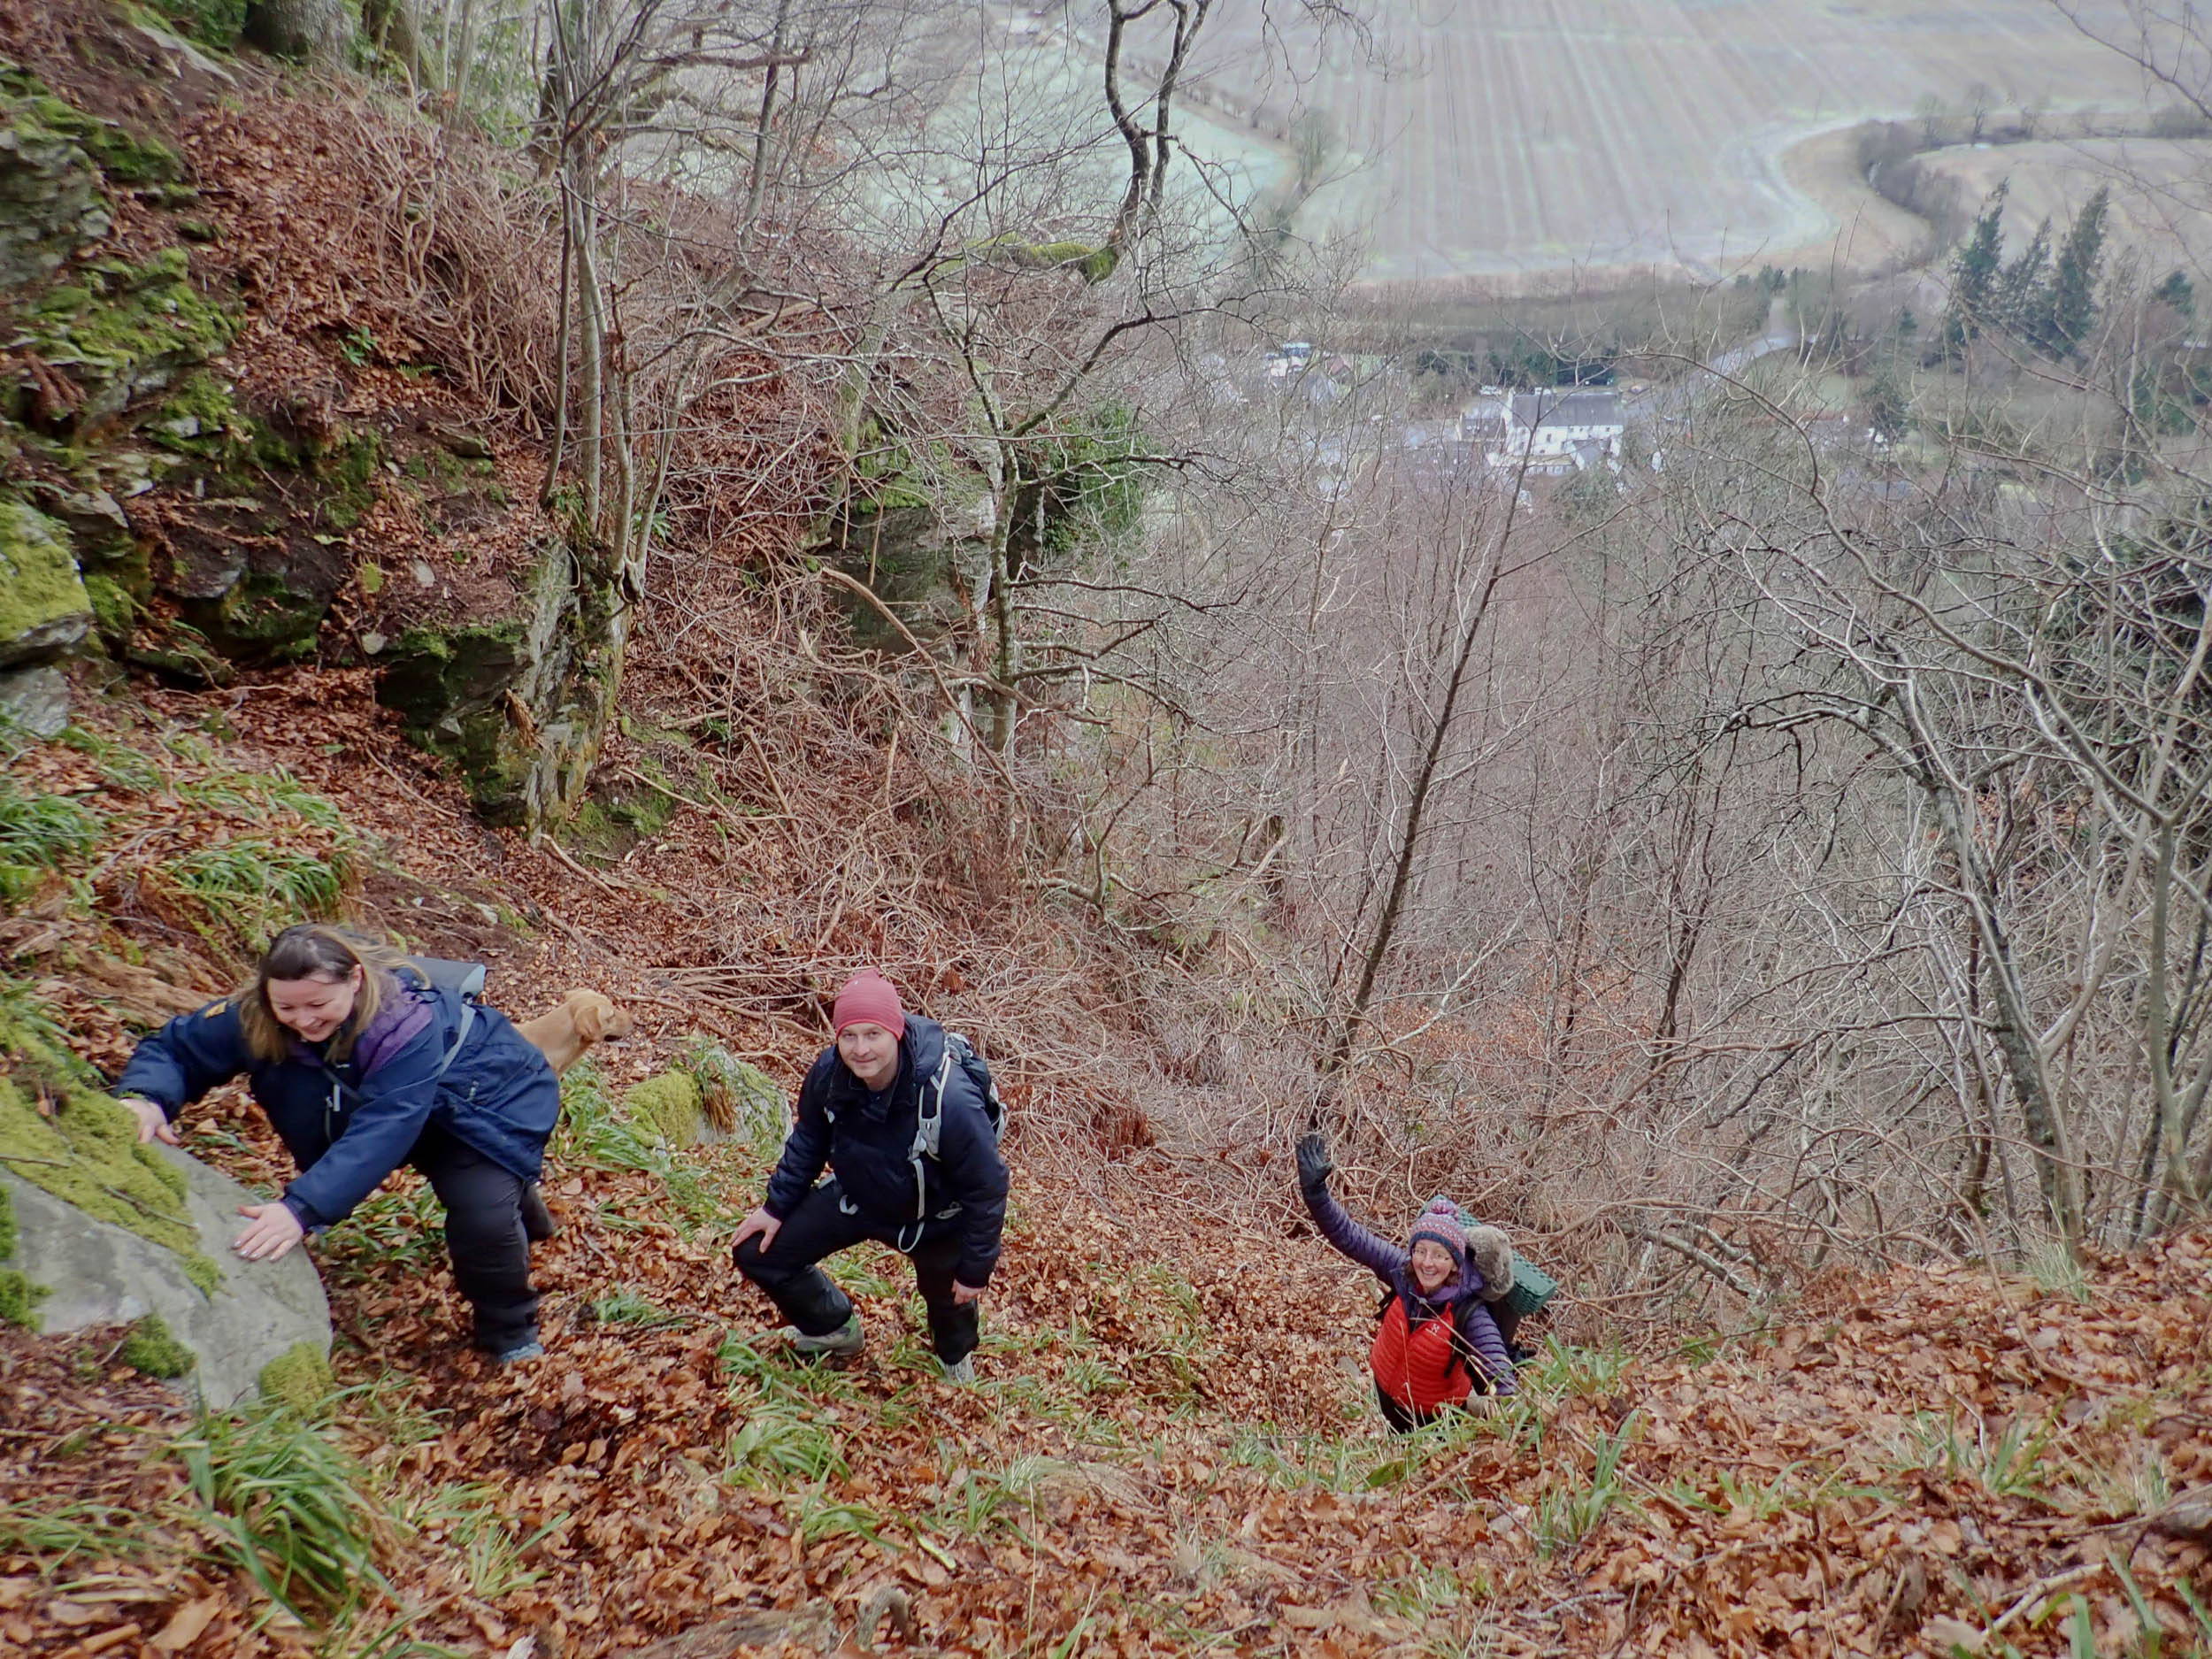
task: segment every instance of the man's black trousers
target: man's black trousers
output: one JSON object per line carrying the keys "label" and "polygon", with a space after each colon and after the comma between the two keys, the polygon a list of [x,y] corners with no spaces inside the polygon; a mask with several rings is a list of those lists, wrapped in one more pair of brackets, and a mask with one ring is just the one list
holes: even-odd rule
{"label": "man's black trousers", "polygon": [[[833,1179],[812,1189],[782,1224],[767,1250],[761,1250],[757,1238],[748,1239],[733,1255],[738,1269],[772,1299],[781,1314],[803,1334],[818,1337],[837,1331],[853,1316],[852,1303],[817,1263],[837,1252],[870,1239],[900,1249],[902,1230],[846,1210],[838,1182]],[[955,1273],[963,1247],[961,1219],[956,1217],[925,1224],[919,1242],[908,1250],[926,1306],[934,1352],[946,1365],[956,1364],[973,1351],[979,1341],[979,1317],[976,1304],[956,1305],[952,1299]]]}
{"label": "man's black trousers", "polygon": [[536,1339],[539,1298],[529,1279],[529,1246],[520,1213],[525,1184],[518,1177],[442,1130],[428,1127],[418,1140],[409,1161],[426,1177],[446,1210],[446,1240],[457,1287],[474,1309],[474,1345],[495,1355],[509,1352]]}

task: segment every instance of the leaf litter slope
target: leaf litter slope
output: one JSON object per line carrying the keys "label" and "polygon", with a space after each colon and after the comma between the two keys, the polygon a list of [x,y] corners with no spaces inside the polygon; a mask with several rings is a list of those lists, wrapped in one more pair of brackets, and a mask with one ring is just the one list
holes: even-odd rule
{"label": "leaf litter slope", "polygon": [[[525,1635],[568,1655],[631,1651],[689,1630],[773,1640],[766,1609],[821,1608],[840,1625],[887,1583],[906,1589],[921,1646],[962,1651],[1432,1650],[1482,1640],[1495,1652],[1934,1652],[1997,1621],[2022,1652],[2065,1652],[2084,1617],[2100,1651],[2131,1652],[2141,1608],[2187,1642],[2206,1559],[2185,1526],[2151,1524],[2176,1496],[2212,1481],[2206,1238],[2193,1234],[2048,1288],[1955,1271],[1830,1285],[1782,1328],[1688,1356],[1555,1350],[1505,1414],[1403,1442],[1379,1433],[1357,1376],[1371,1293],[1295,1226],[1289,1210],[1224,1212],[1204,1174],[1155,1152],[1111,1163],[1034,1125],[1014,1146],[1018,1199],[976,1390],[936,1385],[902,1263],[878,1251],[841,1269],[874,1333],[867,1356],[842,1371],[793,1364],[764,1303],[730,1276],[723,1239],[757,1190],[764,1150],[734,1141],[667,1162],[624,1132],[602,1085],[574,1089],[551,1180],[569,1226],[539,1257],[552,1356],[513,1374],[491,1374],[457,1342],[461,1310],[436,1261],[434,1209],[408,1187],[380,1198],[326,1260],[349,1399],[334,1417],[396,1521],[386,1563],[415,1636],[465,1652],[504,1651]],[[685,915],[630,866],[590,882],[518,841],[490,841],[373,717],[358,676],[273,682],[249,699],[154,695],[144,713],[173,733],[222,712],[238,734],[172,759],[165,792],[126,767],[50,780],[103,804],[125,845],[161,846],[148,832],[206,790],[188,768],[292,769],[433,894],[464,891],[545,920],[513,942],[502,987],[518,1008],[568,982],[641,983]],[[248,1583],[171,1548],[132,1550],[91,1526],[65,1562],[11,1535],[0,1571],[0,1631],[27,1652],[60,1652],[128,1622],[150,1639],[188,1608],[207,1627],[183,1652],[304,1652],[313,1639],[281,1622],[251,1630]],[[144,1464],[148,1439],[101,1427],[158,1417],[101,1339],[12,1339],[5,1363],[6,1488],[42,1509],[117,1502],[154,1517],[181,1477]],[[234,1102],[200,1143],[245,1174],[278,1172],[265,1131]],[[726,1027],[791,1081],[810,1047],[798,1029]],[[649,1009],[653,1033],[608,1063],[634,1075],[662,1059],[687,1018]],[[111,1064],[120,1041],[89,995],[70,1006],[86,1048]],[[693,901],[714,897],[712,864],[694,858]],[[680,813],[666,838],[704,832]]]}
{"label": "leaf litter slope", "polygon": [[[119,1332],[0,1342],[0,1640],[27,1653],[368,1653],[389,1624],[452,1651],[599,1655],[686,1638],[701,1653],[845,1630],[887,1585],[908,1594],[917,1648],[970,1652],[1936,1652],[1995,1623],[2023,1652],[2066,1651],[2078,1609],[2095,1651],[2129,1652],[2143,1608],[2189,1641],[2206,1563],[2170,1500],[2208,1481],[2206,1240],[2193,1235],[2051,1290],[1953,1273],[1830,1286],[1784,1330],[1709,1344],[1713,1355],[1555,1353],[1507,1414],[1402,1442],[1379,1433],[1359,1374],[1373,1291],[1306,1233],[1289,1198],[1229,1204],[1213,1167],[1143,1146],[1166,1057],[1129,1007],[1144,964],[1023,891],[970,831],[989,819],[926,757],[929,718],[860,657],[838,654],[818,593],[763,592],[729,561],[672,559],[640,621],[628,729],[611,735],[599,772],[618,832],[556,850],[477,827],[457,787],[397,740],[361,670],[298,672],[204,695],[155,690],[85,710],[92,741],[24,761],[26,787],[88,803],[104,826],[82,906],[13,918],[5,947],[83,1053],[111,1072],[157,1001],[114,964],[156,946],[172,982],[219,990],[243,944],[168,878],[184,853],[272,827],[244,780],[289,776],[338,810],[285,820],[288,841],[344,859],[353,913],[432,950],[492,959],[503,1005],[526,1012],[584,983],[630,1001],[642,1030],[575,1083],[549,1179],[568,1227],[538,1255],[550,1356],[494,1374],[464,1348],[426,1193],[404,1178],[332,1240],[323,1263],[340,1339],[331,1422],[386,1514],[381,1560],[393,1588],[338,1645],[271,1611],[193,1505],[166,1444],[186,1421],[118,1363]],[[672,1156],[620,1118],[614,1094],[704,1033],[795,1084],[839,975],[870,959],[993,1048],[1017,1105],[1017,1199],[974,1391],[937,1386],[902,1266],[880,1251],[840,1266],[874,1334],[867,1356],[842,1371],[793,1365],[764,1302],[730,1275],[725,1240],[757,1194],[768,1148],[742,1141]],[[330,335],[367,287],[288,326],[254,326],[257,356],[339,388],[356,419],[388,414],[412,383],[342,360]],[[249,1179],[281,1180],[282,1155],[234,1091],[194,1115],[195,1148]],[[195,165],[218,172],[274,119],[250,96],[204,126]],[[280,215],[240,214],[227,250],[283,268]],[[429,530],[396,511],[379,522],[395,559],[441,557]]]}

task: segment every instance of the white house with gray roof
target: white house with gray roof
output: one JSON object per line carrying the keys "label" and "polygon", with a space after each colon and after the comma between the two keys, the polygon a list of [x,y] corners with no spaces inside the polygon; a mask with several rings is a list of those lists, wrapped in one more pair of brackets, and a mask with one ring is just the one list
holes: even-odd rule
{"label": "white house with gray roof", "polygon": [[1470,406],[1462,418],[1463,440],[1483,448],[1489,466],[1503,469],[1526,465],[1532,472],[1554,472],[1581,469],[1601,460],[1618,460],[1625,425],[1621,395],[1609,389],[1576,387],[1488,396]]}

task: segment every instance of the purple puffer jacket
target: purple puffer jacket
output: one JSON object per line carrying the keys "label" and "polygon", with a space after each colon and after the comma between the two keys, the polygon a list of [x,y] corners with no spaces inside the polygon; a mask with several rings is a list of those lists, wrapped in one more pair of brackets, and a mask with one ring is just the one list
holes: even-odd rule
{"label": "purple puffer jacket", "polygon": [[1340,1253],[1369,1270],[1405,1303],[1409,1326],[1436,1317],[1450,1317],[1481,1364],[1494,1392],[1503,1396],[1516,1392],[1513,1365],[1488,1308],[1482,1300],[1485,1281],[1459,1243],[1447,1244],[1456,1263],[1456,1276],[1430,1298],[1420,1292],[1410,1277],[1410,1249],[1379,1237],[1354,1220],[1323,1184],[1303,1188],[1307,1206],[1325,1239]]}

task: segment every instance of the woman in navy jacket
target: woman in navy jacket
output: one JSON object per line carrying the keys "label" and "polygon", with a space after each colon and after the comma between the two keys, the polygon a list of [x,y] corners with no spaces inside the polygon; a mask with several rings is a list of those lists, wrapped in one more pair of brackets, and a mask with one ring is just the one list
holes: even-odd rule
{"label": "woman in navy jacket", "polygon": [[545,1056],[495,1010],[466,1004],[403,957],[337,927],[309,924],[285,929],[270,946],[253,980],[234,995],[173,1020],[140,1044],[116,1089],[140,1121],[140,1138],[177,1143],[173,1124],[181,1108],[242,1073],[301,1171],[277,1202],[241,1207],[250,1222],[233,1247],[249,1261],[280,1259],[307,1233],[339,1223],[404,1163],[424,1172],[447,1210],[446,1235],[457,1285],[475,1309],[475,1343],[504,1363],[540,1355],[523,1207],[559,1109],[558,1083]]}
{"label": "woman in navy jacket", "polygon": [[[871,970],[849,980],[833,1004],[834,1045],[819,1056],[799,1090],[795,1123],[761,1205],[745,1217],[733,1240],[734,1265],[768,1294],[795,1329],[799,1352],[848,1356],[860,1352],[864,1337],[850,1301],[817,1264],[826,1256],[872,1238],[910,1256],[926,1306],[934,1350],[948,1381],[972,1382],[972,1352],[979,1340],[979,1304],[1000,1255],[1010,1176],[980,1092],[961,1064],[948,1064],[948,1035],[941,1025],[904,1010],[892,985]],[[922,1151],[918,1136],[925,1091],[941,1087],[939,1133],[935,1156]],[[833,1178],[816,1186],[826,1165]]]}

